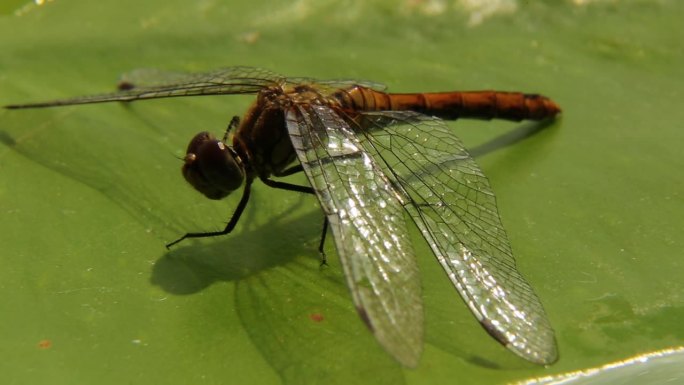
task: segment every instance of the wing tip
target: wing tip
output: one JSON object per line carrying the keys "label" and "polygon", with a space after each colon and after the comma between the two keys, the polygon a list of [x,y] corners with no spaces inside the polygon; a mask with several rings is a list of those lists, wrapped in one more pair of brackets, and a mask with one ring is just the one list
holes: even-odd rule
{"label": "wing tip", "polygon": [[513,341],[503,332],[487,319],[481,319],[480,323],[487,333],[509,350],[520,357],[530,362],[544,366],[553,364],[558,360],[559,356],[554,334],[552,329],[539,330],[539,342],[533,348],[527,344],[520,346]]}
{"label": "wing tip", "polygon": [[559,357],[558,351],[554,340],[552,345],[548,346],[544,351],[530,351],[530,349],[520,349],[512,345],[507,345],[506,347],[517,355],[526,360],[530,362],[538,365],[547,366],[551,365],[558,361]]}
{"label": "wing tip", "polygon": [[356,308],[357,312],[364,323],[369,330],[373,333],[375,333],[375,330],[372,324],[369,316],[365,309],[361,307],[357,306]]}
{"label": "wing tip", "polygon": [[378,342],[386,352],[390,354],[393,358],[403,366],[410,369],[416,369],[419,363],[422,353],[422,338],[416,346],[411,347],[413,344],[407,341],[407,344],[403,347],[388,343],[376,330],[372,323],[369,315],[365,309],[357,306],[356,309],[358,314],[366,326],[373,334]]}

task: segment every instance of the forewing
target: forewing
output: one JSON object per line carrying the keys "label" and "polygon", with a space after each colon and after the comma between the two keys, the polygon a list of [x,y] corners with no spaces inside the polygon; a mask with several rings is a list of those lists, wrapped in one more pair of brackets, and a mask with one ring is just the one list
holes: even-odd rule
{"label": "forewing", "polygon": [[23,108],[34,108],[119,101],[131,101],[173,97],[207,95],[244,94],[256,93],[264,88],[284,81],[283,77],[267,70],[256,68],[239,66],[241,67],[230,67],[203,73],[193,73],[171,72],[152,69],[138,69],[126,74],[122,75],[119,85],[119,92],[43,102],[18,105],[10,105],[5,107],[10,109]]}
{"label": "forewing", "polygon": [[477,319],[491,335],[515,353],[530,361],[541,364],[549,364],[558,359],[554,334],[538,298],[529,284],[517,270],[508,239],[499,218],[495,198],[487,179],[456,136],[452,134],[442,120],[408,111],[394,112],[364,113],[363,146],[376,157],[392,183],[401,186],[406,198],[406,209],[413,218],[454,285]]}
{"label": "forewing", "polygon": [[347,88],[355,86],[361,86],[365,88],[369,88],[378,91],[387,91],[387,86],[381,83],[367,80],[349,79],[333,79],[331,80],[326,80],[318,81],[318,83],[327,85],[331,87],[338,88]]}
{"label": "forewing", "polygon": [[422,350],[423,338],[423,314],[419,275],[412,246],[407,232],[401,198],[370,156],[363,151],[358,140],[345,121],[327,106],[313,105],[295,105],[287,114],[287,126],[296,153],[328,219],[350,291],[358,311],[381,345],[401,363],[410,367],[416,366]]}
{"label": "forewing", "polygon": [[[342,89],[347,89],[356,86],[360,86],[378,91],[384,91],[388,88],[383,84],[366,80],[346,79],[318,80],[314,79],[301,79],[305,82],[313,84],[317,86],[321,89],[329,92],[333,92]],[[294,79],[288,79],[289,82]]]}

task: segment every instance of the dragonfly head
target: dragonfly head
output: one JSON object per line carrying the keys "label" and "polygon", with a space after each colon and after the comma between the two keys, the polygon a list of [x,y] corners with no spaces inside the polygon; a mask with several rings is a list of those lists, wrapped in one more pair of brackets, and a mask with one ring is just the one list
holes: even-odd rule
{"label": "dragonfly head", "polygon": [[207,132],[201,132],[194,137],[188,146],[182,169],[183,176],[195,189],[210,199],[222,199],[241,186],[245,178],[245,171],[243,163],[237,153],[230,147]]}

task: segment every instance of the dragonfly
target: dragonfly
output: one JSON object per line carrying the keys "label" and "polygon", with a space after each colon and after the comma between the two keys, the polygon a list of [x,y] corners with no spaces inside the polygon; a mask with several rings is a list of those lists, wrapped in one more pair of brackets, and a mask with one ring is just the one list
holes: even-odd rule
{"label": "dragonfly", "polygon": [[[485,175],[445,121],[464,118],[542,121],[555,118],[562,109],[546,96],[518,92],[486,91],[411,93],[387,93],[385,85],[359,80],[318,80],[310,78],[286,77],[264,69],[240,66],[199,73],[168,72],[157,70],[136,70],[123,77],[117,92],[36,103],[7,105],[8,109],[41,108],[107,102],[124,102],[184,96],[256,94],[256,99],[242,118],[234,117],[221,140],[208,132],[197,133],[188,145],[181,172],[188,183],[209,199],[219,200],[242,187],[241,198],[223,231],[189,232],[166,246],[188,239],[223,235],[232,232],[247,204],[253,182],[258,179],[270,187],[316,195],[325,216],[319,249],[321,253],[329,226],[357,313],[382,347],[402,365],[416,368],[422,353],[424,333],[421,282],[408,225],[415,224],[458,293],[477,320],[494,339],[522,358],[544,366],[557,361],[558,353],[553,330],[538,296],[516,267],[512,250],[497,210],[495,196]],[[311,185],[301,186],[277,179],[302,171]]]}

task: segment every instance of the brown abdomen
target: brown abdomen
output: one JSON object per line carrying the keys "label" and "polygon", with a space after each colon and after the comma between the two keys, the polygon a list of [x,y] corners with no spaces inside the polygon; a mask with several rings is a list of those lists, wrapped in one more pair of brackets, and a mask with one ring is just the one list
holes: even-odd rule
{"label": "brown abdomen", "polygon": [[561,110],[559,106],[549,98],[541,95],[516,92],[482,91],[396,94],[391,94],[377,91],[359,86],[345,90],[341,90],[331,95],[342,103],[343,108],[360,111],[409,110],[449,120],[461,118],[492,119],[502,119],[515,121],[528,120],[541,120],[556,116]]}

